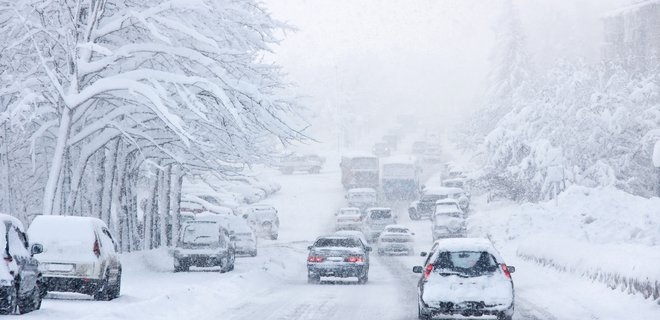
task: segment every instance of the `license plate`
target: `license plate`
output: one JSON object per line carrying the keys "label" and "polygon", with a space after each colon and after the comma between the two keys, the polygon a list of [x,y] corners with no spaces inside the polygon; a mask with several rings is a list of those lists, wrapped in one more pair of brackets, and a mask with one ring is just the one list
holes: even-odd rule
{"label": "license plate", "polygon": [[329,261],[334,262],[342,262],[344,259],[340,257],[330,257],[326,259]]}
{"label": "license plate", "polygon": [[47,265],[47,269],[48,271],[59,272],[72,272],[74,268],[75,267],[71,264],[49,264]]}

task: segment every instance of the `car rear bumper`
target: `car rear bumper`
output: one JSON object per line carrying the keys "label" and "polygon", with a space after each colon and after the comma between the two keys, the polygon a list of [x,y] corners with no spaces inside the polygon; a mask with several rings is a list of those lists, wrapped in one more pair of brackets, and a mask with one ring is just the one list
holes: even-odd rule
{"label": "car rear bumper", "polygon": [[216,255],[189,255],[181,256],[177,257],[178,263],[180,265],[192,266],[199,267],[208,267],[221,266],[224,259],[226,259],[228,254],[224,254]]}
{"label": "car rear bumper", "polygon": [[500,305],[487,306],[482,303],[472,302],[467,302],[458,305],[451,302],[444,302],[432,303],[432,307],[422,302],[420,306],[420,312],[424,315],[434,318],[437,317],[445,319],[463,319],[467,318],[488,319],[499,319],[506,316],[512,316],[514,312],[514,308],[513,304],[508,306]]}
{"label": "car rear bumper", "polygon": [[68,292],[85,294],[92,295],[98,291],[103,285],[103,280],[101,279],[80,278],[72,277],[53,277],[43,276],[43,283],[46,287],[46,291],[51,292]]}
{"label": "car rear bumper", "polygon": [[308,264],[308,274],[323,277],[338,277],[342,278],[355,277],[360,277],[363,273],[367,267],[367,266],[363,264],[347,265],[339,265],[325,266],[321,264]]}

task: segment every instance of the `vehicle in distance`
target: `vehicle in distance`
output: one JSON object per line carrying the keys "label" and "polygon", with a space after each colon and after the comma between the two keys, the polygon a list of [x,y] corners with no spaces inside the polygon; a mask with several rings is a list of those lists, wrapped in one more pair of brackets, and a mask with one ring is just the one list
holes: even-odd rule
{"label": "vehicle in distance", "polygon": [[403,254],[412,255],[414,252],[414,234],[408,227],[401,225],[387,225],[378,238],[377,245],[377,251],[379,255],[388,254]]}
{"label": "vehicle in distance", "polygon": [[292,154],[287,156],[283,157],[277,165],[280,171],[284,174],[292,174],[295,172],[306,172],[314,174],[319,174],[325,162],[325,158],[319,156],[314,154],[308,154],[304,155],[298,154]]}
{"label": "vehicle in distance", "polygon": [[120,295],[122,272],[122,268],[118,252],[118,246],[106,225],[102,220],[90,217],[40,215],[35,218],[28,229],[28,237],[34,241],[43,245],[43,253],[36,256],[40,263],[40,269],[46,289],[50,292],[71,292],[91,295],[96,300],[112,300]]}
{"label": "vehicle in distance", "polygon": [[384,196],[388,200],[413,200],[417,195],[419,187],[418,168],[413,159],[391,159],[384,163],[382,167],[381,178],[381,184]]}
{"label": "vehicle in distance", "polygon": [[364,222],[363,231],[368,241],[372,242],[376,241],[387,225],[396,224],[396,217],[393,213],[391,208],[379,207],[374,208],[370,208],[364,211],[366,214]]}
{"label": "vehicle in distance", "polygon": [[307,261],[308,277],[308,283],[320,283],[322,277],[357,278],[359,284],[365,284],[368,280],[369,265],[368,252],[372,249],[369,247],[365,247],[361,240],[354,236],[332,235],[317,238],[313,245],[308,247],[309,253]]}
{"label": "vehicle in distance", "polygon": [[511,320],[514,312],[514,287],[511,275],[516,269],[512,266],[507,266],[491,243],[485,239],[463,238],[440,240],[434,243],[432,252],[424,266],[414,266],[413,272],[422,274],[418,284],[418,314],[420,320],[425,320],[435,318],[495,318],[499,320]]}
{"label": "vehicle in distance", "polygon": [[4,214],[0,214],[0,228],[2,228],[0,236],[0,245],[3,249],[3,258],[0,264],[0,315],[14,314],[18,306],[18,311],[22,314],[40,309],[42,299],[46,293],[43,286],[41,275],[39,271],[39,262],[32,256],[42,252],[43,247],[39,244],[28,245],[28,239],[23,225],[17,218]]}
{"label": "vehicle in distance", "polygon": [[336,217],[335,222],[335,231],[344,230],[360,230],[362,226],[362,214],[360,208],[350,207],[344,207],[346,208],[341,208],[335,213]]}
{"label": "vehicle in distance", "polygon": [[391,151],[389,146],[387,143],[383,142],[379,142],[375,143],[372,149],[372,152],[375,156],[380,157],[387,157],[391,155]]}
{"label": "vehicle in distance", "polygon": [[174,258],[174,272],[189,271],[190,266],[201,267],[220,267],[220,272],[226,272],[234,269],[235,253],[228,230],[224,229],[217,221],[203,220],[191,220],[182,224],[173,254]]}
{"label": "vehicle in distance", "polygon": [[349,155],[347,156],[343,156],[340,165],[342,173],[342,184],[346,189],[355,188],[377,188],[379,184],[379,158],[372,155]]}
{"label": "vehicle in distance", "polygon": [[349,207],[353,207],[358,208],[361,210],[365,210],[367,208],[372,207],[376,205],[378,200],[377,191],[371,188],[354,188],[347,191],[346,197]]}
{"label": "vehicle in distance", "polygon": [[435,212],[432,219],[432,235],[434,240],[445,238],[467,237],[467,229],[466,220],[463,211],[454,207],[448,206],[441,206],[436,208]]}
{"label": "vehicle in distance", "polygon": [[431,188],[422,188],[419,200],[413,201],[408,208],[409,216],[412,220],[419,220],[423,218],[430,218],[433,214],[438,200],[447,199],[456,199],[460,206],[462,202],[466,209],[460,208],[465,212],[469,207],[469,199],[463,190],[458,188],[435,187]]}
{"label": "vehicle in distance", "polygon": [[422,155],[425,153],[427,146],[426,142],[424,141],[415,141],[412,146],[412,153],[416,155]]}
{"label": "vehicle in distance", "polygon": [[251,205],[243,216],[256,232],[257,236],[267,238],[275,241],[279,235],[279,221],[278,212],[272,205],[258,204]]}

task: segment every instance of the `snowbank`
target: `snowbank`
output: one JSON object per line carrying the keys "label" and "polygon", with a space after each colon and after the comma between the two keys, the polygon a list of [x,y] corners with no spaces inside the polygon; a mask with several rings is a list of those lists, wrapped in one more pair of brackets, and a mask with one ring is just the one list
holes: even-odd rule
{"label": "snowbank", "polygon": [[470,231],[472,235],[489,236],[493,241],[513,245],[518,256],[560,270],[603,282],[611,287],[642,294],[653,299],[660,299],[660,269],[657,264],[660,259],[660,198],[647,199],[635,196],[613,188],[595,189],[575,186],[560,195],[558,205],[553,201],[543,203],[518,205],[511,203],[481,204],[470,219]]}

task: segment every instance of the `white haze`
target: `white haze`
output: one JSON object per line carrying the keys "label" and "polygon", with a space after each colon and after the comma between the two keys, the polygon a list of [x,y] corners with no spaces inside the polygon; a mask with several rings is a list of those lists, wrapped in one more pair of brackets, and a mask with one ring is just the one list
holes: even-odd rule
{"label": "white haze", "polygon": [[[487,85],[486,79],[492,63],[490,57],[493,46],[497,43],[494,31],[500,18],[500,8],[508,1],[452,0],[441,1],[433,0],[337,0],[333,1],[313,0],[266,0],[266,5],[276,18],[290,24],[299,30],[287,33],[279,47],[274,48],[274,60],[283,66],[290,78],[306,97],[303,101],[314,115],[312,135],[325,142],[337,141],[339,123],[347,123],[364,142],[376,139],[395,118],[398,113],[416,113],[439,128],[454,124],[482,104],[482,93]],[[539,72],[558,59],[584,59],[590,61],[599,59],[601,36],[600,17],[605,13],[632,0],[513,0],[514,5],[520,15],[534,71]]]}

